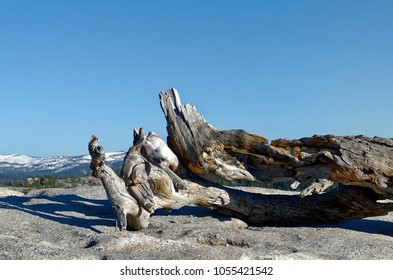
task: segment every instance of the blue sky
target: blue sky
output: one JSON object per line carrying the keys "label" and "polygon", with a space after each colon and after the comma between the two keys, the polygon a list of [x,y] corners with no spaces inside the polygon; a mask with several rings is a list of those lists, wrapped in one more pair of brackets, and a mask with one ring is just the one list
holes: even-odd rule
{"label": "blue sky", "polygon": [[132,142],[132,128],[142,126],[148,131],[152,130],[166,138],[166,123],[159,104],[158,92],[174,87],[178,89],[183,103],[192,103],[214,127],[224,129],[241,128],[272,140],[285,137],[292,139],[318,134],[359,135],[393,137],[393,16],[393,1],[333,1],[262,1],[203,1],[85,1],[1,0],[0,5],[0,93],[1,100],[0,139],[0,154],[25,154],[37,156],[62,155],[78,155],[87,153],[87,142],[93,133],[101,137],[101,143],[107,151],[127,150]]}

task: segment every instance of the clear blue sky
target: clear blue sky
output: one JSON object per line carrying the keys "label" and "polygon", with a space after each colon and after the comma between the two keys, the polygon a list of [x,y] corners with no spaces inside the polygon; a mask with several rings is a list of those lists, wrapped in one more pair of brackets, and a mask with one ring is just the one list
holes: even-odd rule
{"label": "clear blue sky", "polygon": [[359,135],[393,137],[393,1],[331,0],[311,1],[227,1],[210,0],[186,1],[91,1],[73,0],[61,1],[1,0],[0,5],[0,90],[1,104],[0,135],[0,154],[24,154],[37,156],[60,155],[78,155],[87,153],[87,142],[93,133],[98,135],[107,151],[127,150],[132,142],[132,128],[142,126],[148,131],[152,130],[166,138],[165,120],[159,104],[158,92],[174,87],[178,89],[183,103],[192,103],[214,127],[224,129],[241,128],[266,137],[271,140],[284,137],[292,139],[318,134]]}

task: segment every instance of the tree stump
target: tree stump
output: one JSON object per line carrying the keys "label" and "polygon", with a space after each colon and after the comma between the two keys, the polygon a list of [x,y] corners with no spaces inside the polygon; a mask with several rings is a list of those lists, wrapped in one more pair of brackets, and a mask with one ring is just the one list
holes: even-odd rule
{"label": "tree stump", "polygon": [[[229,186],[263,186],[268,182],[291,182],[291,187],[301,189],[300,196],[288,195],[260,195],[243,191],[229,191],[231,204],[219,207],[219,211],[233,215],[240,212],[243,219],[254,222],[284,224],[341,222],[346,220],[387,214],[392,208],[392,202],[380,200],[392,199],[393,192],[393,139],[375,137],[353,136],[316,135],[296,140],[280,139],[269,142],[266,138],[240,130],[219,130],[208,123],[195,107],[188,104],[183,106],[176,89],[160,92],[160,103],[167,121],[168,145],[178,157],[181,163],[191,172],[209,182]],[[321,194],[333,185],[339,185],[333,191]],[[242,206],[233,207],[237,199]],[[310,194],[320,194],[315,196]]]}

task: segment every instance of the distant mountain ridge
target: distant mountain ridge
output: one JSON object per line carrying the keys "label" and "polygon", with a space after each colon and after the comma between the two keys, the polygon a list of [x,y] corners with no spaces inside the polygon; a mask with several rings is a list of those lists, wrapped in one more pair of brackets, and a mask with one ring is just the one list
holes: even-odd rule
{"label": "distant mountain ridge", "polygon": [[[24,155],[0,155],[0,181],[13,180],[22,180],[31,177],[48,175],[57,177],[80,176],[84,176],[91,173],[90,166],[90,162],[91,158],[90,155],[72,156],[37,157],[35,157]],[[125,156],[125,152],[113,152],[111,153],[106,153],[106,163],[115,170],[121,168]]]}

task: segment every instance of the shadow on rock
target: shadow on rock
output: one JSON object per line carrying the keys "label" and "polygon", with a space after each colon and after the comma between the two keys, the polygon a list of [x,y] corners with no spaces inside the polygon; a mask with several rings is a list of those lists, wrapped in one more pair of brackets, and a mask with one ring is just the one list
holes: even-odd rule
{"label": "shadow on rock", "polygon": [[393,222],[386,221],[380,220],[362,219],[360,220],[354,220],[346,222],[342,224],[334,225],[330,225],[330,227],[335,227],[345,229],[362,232],[366,233],[387,235],[385,236],[393,237]]}
{"label": "shadow on rock", "polygon": [[34,197],[23,197],[11,196],[0,198],[0,208],[7,209],[13,209],[63,224],[85,228],[98,233],[102,233],[94,227],[97,226],[114,226],[115,224],[113,211],[110,202],[107,200],[101,200],[89,199],[72,194],[65,194],[52,197],[46,195]]}
{"label": "shadow on rock", "polygon": [[204,217],[211,217],[224,220],[229,220],[230,218],[231,217],[224,216],[209,209],[201,207],[195,206],[184,206],[183,208],[177,209],[170,210],[170,211],[162,209],[157,209],[152,216],[185,216]]}

